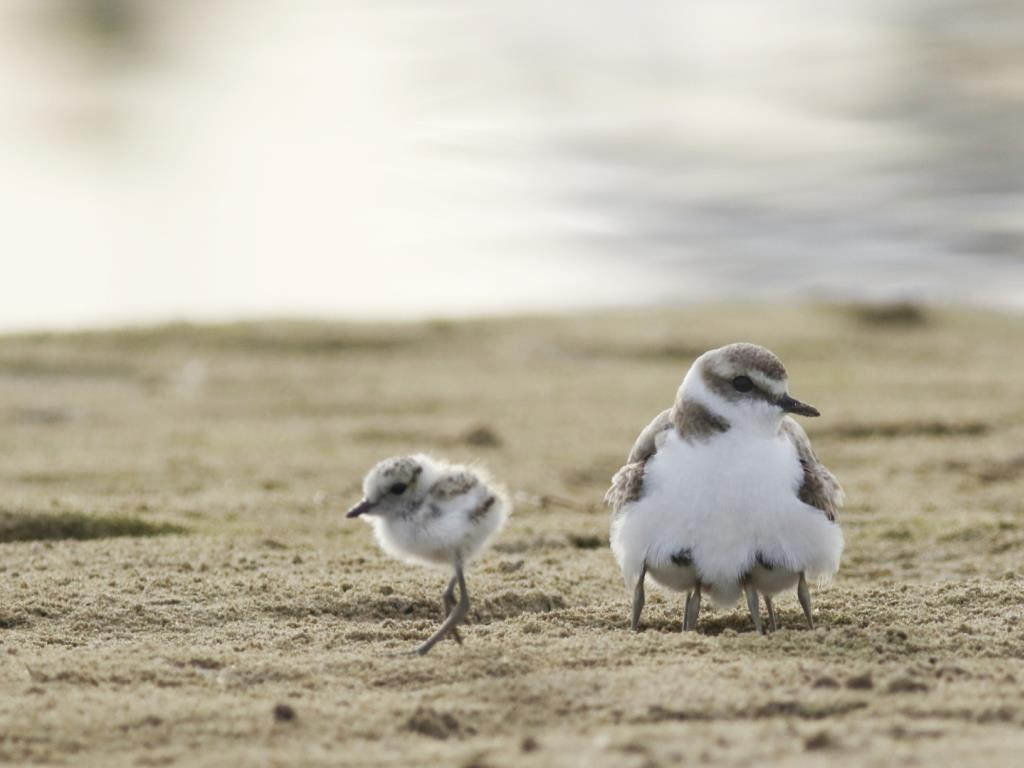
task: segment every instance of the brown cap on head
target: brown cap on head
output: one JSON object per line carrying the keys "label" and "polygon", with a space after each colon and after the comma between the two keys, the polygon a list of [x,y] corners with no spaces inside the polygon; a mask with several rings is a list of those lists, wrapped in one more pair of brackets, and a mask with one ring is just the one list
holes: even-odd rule
{"label": "brown cap on head", "polygon": [[727,345],[718,350],[718,356],[737,370],[745,372],[755,371],[759,372],[769,379],[780,381],[787,379],[787,372],[781,360],[776,355],[766,348],[752,343],[740,342]]}

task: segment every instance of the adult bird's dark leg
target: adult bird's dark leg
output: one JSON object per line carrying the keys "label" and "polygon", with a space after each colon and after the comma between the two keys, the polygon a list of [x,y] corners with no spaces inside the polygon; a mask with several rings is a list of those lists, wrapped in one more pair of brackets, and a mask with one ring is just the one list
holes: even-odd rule
{"label": "adult bird's dark leg", "polygon": [[768,623],[771,631],[775,632],[777,628],[776,619],[771,595],[765,594],[764,597],[766,607],[768,615]]}
{"label": "adult bird's dark leg", "polygon": [[811,600],[809,590],[806,581],[804,573],[801,572],[799,578],[797,589],[798,598],[806,618],[809,629],[814,630],[814,623],[811,608]]}
{"label": "adult bird's dark leg", "polygon": [[[457,602],[455,595],[455,589],[457,582],[457,578],[453,576],[442,596],[443,606],[443,611],[442,618],[446,619],[450,614]],[[455,640],[458,644],[462,645],[462,640],[457,628],[453,626],[450,633],[453,640]]]}
{"label": "adult bird's dark leg", "polygon": [[697,622],[699,614],[701,601],[701,584],[698,580],[692,593],[688,593],[684,612],[683,631],[696,630]]}
{"label": "adult bird's dark leg", "polygon": [[456,560],[455,565],[455,579],[459,587],[460,597],[454,608],[440,627],[429,639],[415,650],[420,655],[426,655],[434,645],[451,632],[468,614],[470,603],[464,577],[461,560]]}
{"label": "adult bird's dark leg", "polygon": [[635,586],[633,600],[631,629],[638,633],[640,617],[645,603],[645,596],[644,585],[647,569],[647,565],[645,560]]}
{"label": "adult bird's dark leg", "polygon": [[757,592],[753,585],[748,582],[744,585],[748,606],[756,631],[760,634],[764,633],[759,611],[759,597]]}

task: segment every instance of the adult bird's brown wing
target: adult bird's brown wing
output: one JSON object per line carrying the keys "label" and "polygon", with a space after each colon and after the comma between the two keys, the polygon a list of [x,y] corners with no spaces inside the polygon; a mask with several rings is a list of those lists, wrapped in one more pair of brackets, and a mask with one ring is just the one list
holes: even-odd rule
{"label": "adult bird's brown wing", "polygon": [[801,501],[822,511],[830,521],[835,521],[844,501],[844,493],[839,483],[835,477],[816,456],[806,433],[799,423],[787,415],[782,424],[782,432],[795,446],[803,472],[803,478],[797,494]]}
{"label": "adult bird's brown wing", "polygon": [[612,508],[614,514],[625,504],[637,500],[642,496],[644,470],[647,462],[657,451],[657,436],[673,427],[672,409],[667,409],[661,413],[640,433],[627,458],[626,464],[619,469],[612,478],[612,483],[604,498],[605,503]]}

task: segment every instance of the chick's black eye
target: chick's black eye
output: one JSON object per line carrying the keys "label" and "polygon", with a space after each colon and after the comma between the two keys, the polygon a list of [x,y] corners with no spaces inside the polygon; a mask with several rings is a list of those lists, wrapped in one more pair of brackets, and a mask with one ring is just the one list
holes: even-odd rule
{"label": "chick's black eye", "polygon": [[750,392],[753,388],[753,383],[750,378],[743,376],[739,376],[732,379],[732,384],[735,389],[740,392]]}
{"label": "chick's black eye", "polygon": [[407,484],[399,482],[392,485],[389,489],[389,493],[396,495],[400,495],[404,493],[407,488]]}

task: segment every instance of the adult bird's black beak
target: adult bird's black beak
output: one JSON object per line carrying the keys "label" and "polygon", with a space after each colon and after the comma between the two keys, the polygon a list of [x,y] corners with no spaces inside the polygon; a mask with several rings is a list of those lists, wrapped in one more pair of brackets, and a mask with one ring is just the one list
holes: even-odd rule
{"label": "adult bird's black beak", "polygon": [[375,504],[369,500],[364,498],[364,499],[350,509],[346,514],[346,518],[355,518],[367,512],[375,506]]}
{"label": "adult bird's black beak", "polygon": [[784,394],[778,401],[778,405],[786,412],[809,417],[816,417],[820,416],[820,412],[814,407],[793,398],[788,394]]}

